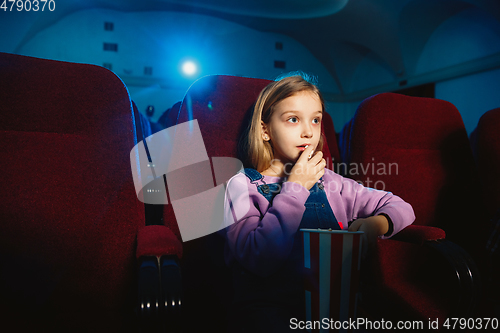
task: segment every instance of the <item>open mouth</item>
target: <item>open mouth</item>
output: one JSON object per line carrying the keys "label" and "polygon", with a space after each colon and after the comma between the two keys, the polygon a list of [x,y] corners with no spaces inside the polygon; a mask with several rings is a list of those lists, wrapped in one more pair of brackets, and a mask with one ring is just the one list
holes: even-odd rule
{"label": "open mouth", "polygon": [[302,151],[303,151],[310,145],[305,144],[303,145],[297,146],[298,149]]}

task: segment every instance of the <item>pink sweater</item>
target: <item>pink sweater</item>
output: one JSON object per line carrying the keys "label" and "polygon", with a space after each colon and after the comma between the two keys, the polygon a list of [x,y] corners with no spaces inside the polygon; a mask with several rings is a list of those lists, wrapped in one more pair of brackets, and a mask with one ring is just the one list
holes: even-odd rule
{"label": "pink sweater", "polygon": [[[267,199],[257,191],[257,185],[251,183],[248,177],[240,173],[230,179],[226,190],[225,225],[230,225],[226,230],[226,261],[229,265],[235,259],[239,261],[242,266],[254,273],[263,276],[269,275],[276,271],[287,258],[292,248],[294,236],[298,230],[305,208],[304,204],[309,196],[309,191],[301,185],[291,182],[285,182],[284,178],[265,176],[263,180],[268,184],[275,183],[282,183],[281,192],[276,195],[271,206]],[[364,187],[355,181],[341,176],[326,168],[323,178],[325,191],[331,208],[338,221],[343,224],[343,230],[348,228],[347,223],[358,218],[364,218],[374,215],[387,214],[393,222],[393,235],[412,223],[415,218],[411,205],[392,193]],[[263,184],[261,180],[258,185]]]}

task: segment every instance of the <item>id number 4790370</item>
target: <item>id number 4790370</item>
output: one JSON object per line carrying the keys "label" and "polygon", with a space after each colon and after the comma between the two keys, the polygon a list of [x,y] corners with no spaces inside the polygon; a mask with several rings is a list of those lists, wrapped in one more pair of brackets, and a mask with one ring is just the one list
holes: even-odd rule
{"label": "id number 4790370", "polygon": [[453,330],[458,329],[462,330],[467,329],[476,330],[474,329],[481,330],[481,329],[488,330],[495,330],[499,328],[499,322],[498,318],[447,318],[443,324],[443,328]]}
{"label": "id number 4790370", "polygon": [[8,12],[16,11],[20,12],[23,11],[28,12],[32,11],[36,12],[41,11],[55,11],[56,5],[55,0],[1,0],[0,11]]}

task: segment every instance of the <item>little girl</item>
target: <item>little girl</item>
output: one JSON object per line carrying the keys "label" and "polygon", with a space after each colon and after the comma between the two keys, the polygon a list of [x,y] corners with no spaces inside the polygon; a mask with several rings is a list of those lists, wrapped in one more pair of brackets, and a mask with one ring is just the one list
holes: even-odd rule
{"label": "little girl", "polygon": [[228,183],[226,191],[225,223],[230,226],[226,229],[226,262],[232,267],[235,296],[230,332],[289,332],[291,318],[302,318],[303,293],[301,269],[303,256],[299,228],[347,229],[353,231],[364,231],[367,240],[375,241],[377,236],[384,238],[391,237],[414,221],[414,213],[410,205],[391,193],[364,187],[351,179],[344,178],[325,167],[326,163],[322,153],[323,139],[321,131],[321,122],[325,110],[323,98],[317,87],[300,76],[291,76],[271,83],[261,92],[257,100],[248,133],[246,146],[249,168],[233,177]]}

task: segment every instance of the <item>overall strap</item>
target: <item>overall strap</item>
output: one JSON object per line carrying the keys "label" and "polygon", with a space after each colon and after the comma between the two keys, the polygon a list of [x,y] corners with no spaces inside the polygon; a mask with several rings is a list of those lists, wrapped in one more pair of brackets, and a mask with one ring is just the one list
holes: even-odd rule
{"label": "overall strap", "polygon": [[244,174],[249,178],[252,183],[259,180],[263,178],[263,175],[261,174],[256,170],[252,168],[245,168],[243,171]]}
{"label": "overall strap", "polygon": [[[281,190],[281,184],[278,183],[268,184],[263,180],[264,176],[254,169],[250,168],[245,168],[242,172],[249,178],[251,183],[255,185],[259,193],[263,195],[271,204],[273,199]],[[263,183],[259,185],[258,182],[259,180]]]}

